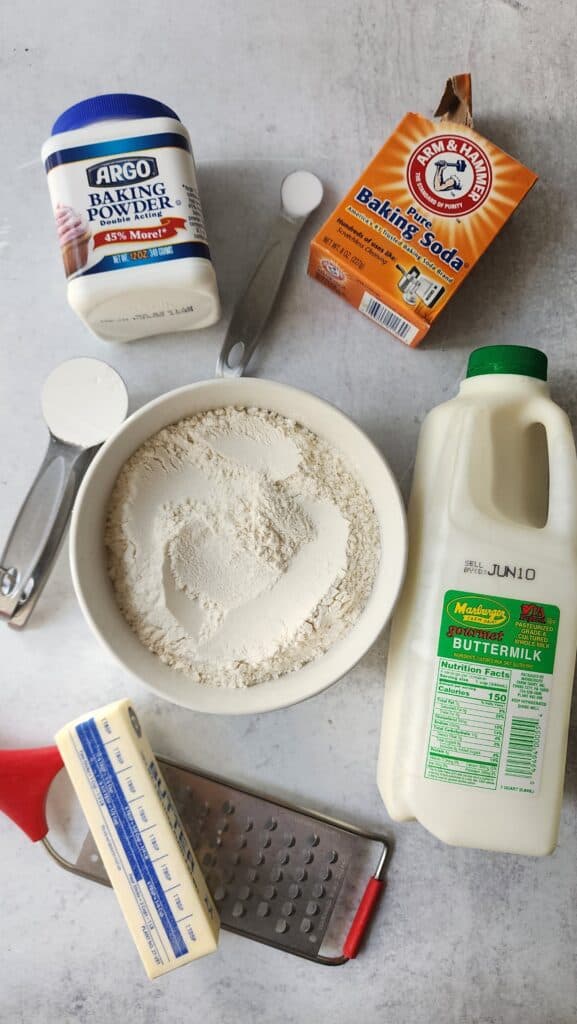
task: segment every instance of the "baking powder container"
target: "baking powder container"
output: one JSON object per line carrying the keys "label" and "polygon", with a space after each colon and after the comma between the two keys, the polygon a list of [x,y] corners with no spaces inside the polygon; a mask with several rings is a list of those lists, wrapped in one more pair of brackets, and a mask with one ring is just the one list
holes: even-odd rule
{"label": "baking powder container", "polygon": [[57,119],[42,152],[67,280],[68,302],[95,335],[107,340],[125,341],[156,334],[197,329],[217,322],[220,312],[217,284],[208,246],[189,134],[174,111],[159,101],[141,96],[122,93],[97,96],[71,106]]}

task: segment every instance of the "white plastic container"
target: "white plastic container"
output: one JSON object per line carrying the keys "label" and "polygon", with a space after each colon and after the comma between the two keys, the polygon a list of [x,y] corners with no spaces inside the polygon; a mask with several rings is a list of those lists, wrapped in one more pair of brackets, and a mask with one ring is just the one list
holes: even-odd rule
{"label": "white plastic container", "polygon": [[174,111],[158,101],[140,96],[120,93],[94,97],[69,108],[58,118],[42,151],[68,284],[68,303],[95,334],[106,340],[126,341],[155,334],[203,328],[219,320],[220,308],[216,277],[210,257],[189,135]]}
{"label": "white plastic container", "polygon": [[405,586],[394,617],[386,679],[378,784],[389,813],[397,820],[416,818],[437,837],[451,844],[533,855],[550,854],[557,842],[565,765],[567,737],[577,638],[577,464],[570,420],[549,398],[546,355],[534,349],[514,346],[492,346],[474,351],[458,397],[431,411],[422,427],[409,510],[409,565]]}

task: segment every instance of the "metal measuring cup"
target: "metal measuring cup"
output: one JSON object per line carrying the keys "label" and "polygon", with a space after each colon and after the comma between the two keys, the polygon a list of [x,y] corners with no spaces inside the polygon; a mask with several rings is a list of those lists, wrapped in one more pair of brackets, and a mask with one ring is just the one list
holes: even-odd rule
{"label": "metal measuring cup", "polygon": [[124,383],[116,371],[102,361],[88,358],[78,358],[61,363],[46,379],[42,393],[42,411],[50,434],[48,447],[43,462],[18,514],[0,558],[0,615],[17,629],[25,626],[46,583],[60,547],[74,502],[84,474],[99,447],[124,421],[128,407],[128,396]]}

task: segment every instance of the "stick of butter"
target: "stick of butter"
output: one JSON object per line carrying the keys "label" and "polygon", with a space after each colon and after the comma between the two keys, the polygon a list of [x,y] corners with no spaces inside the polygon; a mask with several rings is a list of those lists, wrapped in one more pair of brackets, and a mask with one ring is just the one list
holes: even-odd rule
{"label": "stick of butter", "polygon": [[129,700],[121,700],[77,719],[60,730],[55,740],[86,817],[97,847],[148,975],[151,979],[216,950],[220,925],[217,912],[155,757]]}

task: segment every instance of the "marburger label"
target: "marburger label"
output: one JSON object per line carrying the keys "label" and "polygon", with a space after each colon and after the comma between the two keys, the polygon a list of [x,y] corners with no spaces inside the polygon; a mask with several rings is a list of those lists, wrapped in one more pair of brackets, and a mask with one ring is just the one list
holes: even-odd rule
{"label": "marburger label", "polygon": [[[538,793],[551,692],[554,686],[554,669],[560,613],[556,605],[449,590],[444,596],[436,661],[435,695],[431,714],[424,770],[425,778],[437,783],[519,793],[531,796]],[[456,619],[466,620],[471,613],[483,621],[500,620],[499,631],[454,624]]]}

